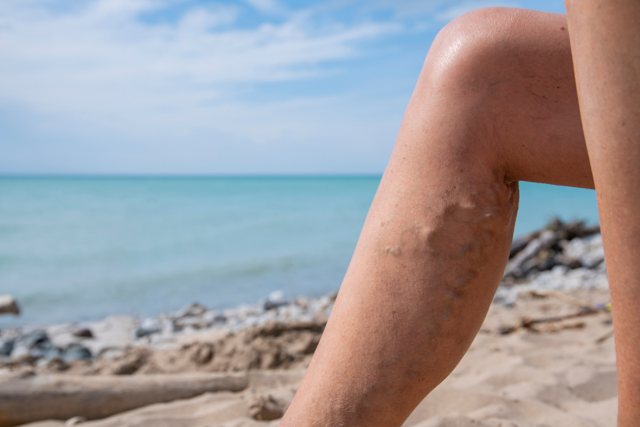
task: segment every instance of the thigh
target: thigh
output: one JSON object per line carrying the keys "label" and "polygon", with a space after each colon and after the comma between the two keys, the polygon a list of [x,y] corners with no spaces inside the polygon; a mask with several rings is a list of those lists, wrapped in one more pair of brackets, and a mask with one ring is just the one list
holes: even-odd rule
{"label": "thigh", "polygon": [[[427,142],[435,127],[450,126],[449,135],[457,135],[461,149],[476,156],[492,153],[491,163],[509,179],[590,188],[594,187],[581,121],[566,19],[565,15],[508,8],[490,8],[475,11],[452,22],[437,37],[431,48],[407,112],[399,139],[408,138]],[[427,156],[430,146],[396,145],[394,157],[404,156],[404,151],[422,149]],[[450,139],[444,143],[456,144]]]}

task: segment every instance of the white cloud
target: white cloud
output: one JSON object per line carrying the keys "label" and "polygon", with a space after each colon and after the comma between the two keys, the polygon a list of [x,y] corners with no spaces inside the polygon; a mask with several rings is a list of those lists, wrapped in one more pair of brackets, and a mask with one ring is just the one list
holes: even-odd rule
{"label": "white cloud", "polygon": [[[1,0],[0,9],[0,108],[21,111],[28,122],[30,134],[38,134],[40,139],[79,141],[75,149],[84,150],[80,143],[109,152],[105,145],[108,140],[115,156],[128,157],[134,146],[144,147],[149,156],[179,157],[184,146],[208,146],[213,151],[230,149],[224,144],[274,144],[287,141],[320,146],[337,134],[339,129],[357,125],[358,120],[345,112],[344,102],[332,97],[302,98],[265,102],[238,99],[243,90],[259,83],[288,81],[313,78],[333,73],[326,65],[349,60],[362,55],[360,44],[399,30],[397,24],[366,22],[350,25],[337,24],[319,25],[304,11],[289,14],[280,24],[262,23],[250,28],[234,26],[241,9],[230,5],[215,4],[190,8],[175,21],[148,23],[141,16],[159,12],[176,0],[89,0],[71,9],[58,9],[55,0]],[[6,162],[10,157],[27,163],[39,153],[29,153],[18,144],[6,140],[0,142],[4,158],[0,162],[0,170],[15,170]],[[36,169],[50,161],[48,153],[57,151],[47,146],[41,149]],[[379,127],[389,121],[383,117],[375,117],[379,126],[369,127],[375,135],[384,133]],[[266,10],[278,3],[263,2],[260,6]],[[140,155],[139,169],[144,170],[144,155]],[[67,152],[74,152],[68,142],[63,144]]]}
{"label": "white cloud", "polygon": [[505,7],[518,7],[520,4],[510,1],[472,1],[468,2],[464,2],[451,7],[437,14],[436,19],[440,21],[450,21],[464,14],[480,8],[491,7],[496,7],[500,6]]}
{"label": "white cloud", "polygon": [[0,99],[12,101],[42,111],[76,110],[85,113],[123,110],[135,108],[147,111],[169,109],[177,104],[209,102],[232,91],[236,84],[279,81],[303,78],[324,73],[322,63],[348,59],[359,55],[358,43],[394,30],[392,26],[371,23],[331,29],[313,28],[300,14],[279,25],[267,24],[244,30],[217,28],[232,23],[238,11],[228,6],[192,9],[185,14],[176,25],[145,24],[137,18],[141,13],[157,10],[167,2],[156,0],[102,0],[90,2],[86,7],[70,12],[45,11],[34,0],[25,7],[21,0],[4,1],[0,5],[0,16],[5,17],[0,36]]}

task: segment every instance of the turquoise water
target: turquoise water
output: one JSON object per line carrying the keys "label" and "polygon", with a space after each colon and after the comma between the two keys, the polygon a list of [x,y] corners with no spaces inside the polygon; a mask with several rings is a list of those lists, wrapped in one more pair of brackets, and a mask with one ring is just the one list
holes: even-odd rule
{"label": "turquoise water", "polygon": [[[276,289],[282,289],[289,295],[317,295],[338,289],[379,181],[380,177],[294,177],[268,178],[249,177],[245,178],[0,178],[0,294],[12,294],[18,298],[24,313],[20,318],[0,317],[0,327],[98,319],[110,314],[150,315],[179,308],[194,301],[221,308],[245,302],[252,303]],[[521,207],[516,229],[516,235],[538,228],[556,214],[565,219],[583,218],[592,223],[598,221],[594,191],[521,183]]]}

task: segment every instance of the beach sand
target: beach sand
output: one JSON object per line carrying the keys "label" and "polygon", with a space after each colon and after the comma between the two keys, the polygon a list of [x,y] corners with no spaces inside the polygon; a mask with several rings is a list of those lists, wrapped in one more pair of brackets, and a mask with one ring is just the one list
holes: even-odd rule
{"label": "beach sand", "polygon": [[[612,427],[616,425],[617,401],[615,355],[610,314],[605,312],[573,317],[559,321],[535,323],[537,319],[581,313],[580,305],[609,302],[607,290],[583,290],[574,292],[547,296],[532,294],[521,296],[512,308],[493,304],[481,330],[467,354],[452,374],[419,405],[404,425],[420,427],[582,427]],[[243,391],[208,393],[189,399],[154,404],[98,420],[82,422],[85,427],[235,427],[278,426],[278,418],[290,402],[304,374],[304,367],[297,364],[284,369],[248,371],[248,386]],[[64,427],[66,421],[41,421],[25,425],[32,427]],[[65,425],[74,425],[78,420],[72,420]],[[136,373],[135,377],[153,374]],[[186,375],[176,372],[171,375]]]}

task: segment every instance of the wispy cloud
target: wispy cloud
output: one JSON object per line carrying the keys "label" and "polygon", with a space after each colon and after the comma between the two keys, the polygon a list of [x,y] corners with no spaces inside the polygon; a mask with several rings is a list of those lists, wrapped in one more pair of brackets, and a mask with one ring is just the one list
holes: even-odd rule
{"label": "wispy cloud", "polygon": [[[186,156],[184,147],[192,147],[195,153],[227,153],[226,164],[232,164],[230,153],[244,155],[259,145],[279,147],[271,160],[282,157],[293,146],[313,146],[326,154],[326,162],[337,161],[334,152],[361,152],[360,158],[376,157],[376,171],[381,171],[411,86],[402,94],[372,95],[389,76],[367,67],[370,83],[359,81],[350,66],[375,54],[378,43],[395,36],[409,37],[418,24],[437,30],[434,17],[445,20],[482,3],[458,3],[446,10],[451,2],[414,0],[344,0],[310,3],[303,7],[284,0],[57,0],[0,0],[0,112],[11,111],[11,115],[0,113],[0,172],[26,165],[69,164],[69,160],[48,153],[72,153],[90,149],[106,153],[102,158],[138,158],[138,169],[150,169],[144,162],[155,157],[174,160]],[[341,83],[340,74],[360,85],[359,95],[350,90],[311,91],[314,84]],[[283,87],[283,94],[269,94],[269,87]],[[429,45],[421,44],[416,57],[423,57]],[[305,94],[290,88],[305,83]],[[134,145],[142,149],[137,157],[132,155]],[[64,140],[64,150],[52,147]],[[15,130],[9,139],[5,126]],[[196,163],[206,156],[191,158]],[[168,163],[158,162],[160,170]]]}
{"label": "wispy cloud", "polygon": [[166,2],[149,0],[102,0],[90,2],[80,9],[62,12],[42,9],[37,2],[5,1],[0,6],[0,14],[5,20],[0,38],[0,100],[9,100],[41,110],[73,110],[84,113],[125,110],[133,108],[162,110],[186,103],[204,104],[232,92],[233,84],[284,81],[320,75],[326,71],[321,65],[334,61],[345,60],[361,54],[358,43],[395,30],[394,25],[369,23],[349,27],[331,28],[313,27],[301,13],[280,24],[264,24],[248,29],[229,28],[240,12],[233,6],[217,5],[189,9],[173,24],[148,24],[139,19],[142,13],[155,11],[165,6]]}

